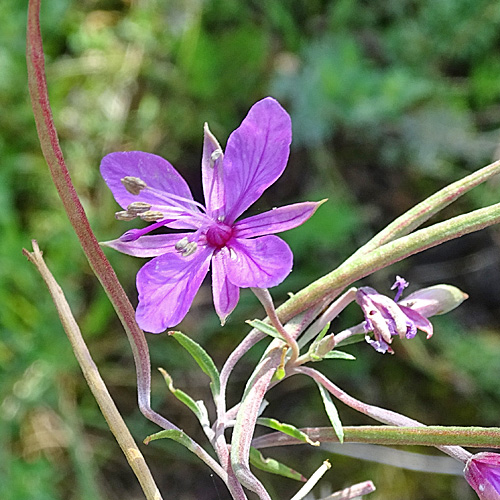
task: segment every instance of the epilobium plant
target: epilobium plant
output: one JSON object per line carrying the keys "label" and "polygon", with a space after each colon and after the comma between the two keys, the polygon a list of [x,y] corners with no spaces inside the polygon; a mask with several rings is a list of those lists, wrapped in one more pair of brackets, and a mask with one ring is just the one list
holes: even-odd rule
{"label": "epilobium plant", "polygon": [[[372,288],[351,286],[359,279],[415,253],[500,221],[500,203],[420,229],[416,228],[467,191],[500,172],[500,162],[496,162],[446,187],[407,212],[361,247],[343,264],[290,297],[276,310],[268,289],[284,280],[292,269],[292,250],[274,234],[298,226],[311,217],[320,203],[306,202],[279,208],[243,220],[238,219],[282,173],[288,158],[291,135],[290,118],[284,109],[271,97],[258,101],[228,141],[225,155],[206,125],[202,162],[202,173],[205,207],[194,201],[186,182],[166,160],[144,152],[116,152],[103,158],[101,171],[122,209],[115,217],[126,221],[137,217],[152,224],[144,229],[134,229],[106,245],[131,255],[153,258],[138,273],[139,308],[134,311],[93,233],[71,181],[58,141],[48,100],[39,19],[39,0],[29,1],[27,52],[30,92],[42,149],[65,209],[87,257],[122,322],[130,341],[136,365],[139,409],[162,430],[145,439],[146,443],[165,437],[180,442],[207,464],[223,481],[233,499],[245,500],[250,490],[263,500],[270,500],[270,494],[250,469],[250,465],[304,482],[292,499],[302,500],[330,467],[327,461],[308,479],[285,465],[262,457],[260,448],[298,444],[314,446],[330,441],[388,444],[414,444],[434,446],[466,465],[465,478],[483,500],[499,499],[499,456],[490,452],[473,455],[461,447],[499,447],[500,429],[431,427],[393,411],[373,406],[350,396],[309,363],[318,363],[325,359],[353,359],[338,347],[354,341],[366,341],[381,353],[393,352],[392,346],[399,341],[410,341],[421,329],[429,339],[434,330],[428,318],[454,309],[466,298],[466,293],[446,284],[417,291],[401,299],[406,282],[398,276],[394,299],[381,294]],[[175,387],[168,372],[161,370],[169,389],[197,418],[216,457],[150,406],[151,370],[148,347],[143,331],[160,332],[179,323],[187,314],[196,293],[211,265],[214,306],[222,323],[238,302],[240,288],[251,288],[261,302],[268,318],[249,320],[252,329],[233,350],[220,372],[207,352],[196,341],[180,332],[169,332],[185,348],[210,379],[212,401],[197,401]],[[162,498],[138,447],[128,431],[92,361],[71,311],[34,242],[34,251],[24,253],[36,265],[49,288],[80,365],[110,427],[136,475],[148,500]],[[302,429],[261,415],[267,390],[294,375],[306,375],[317,383],[331,426]],[[265,339],[271,341],[246,384],[245,390],[236,406],[226,408],[230,374],[238,361],[254,344]],[[334,401],[338,400],[384,425],[346,428],[339,418]],[[330,331],[330,321],[355,301],[365,316],[364,322],[341,332]],[[347,499],[370,494],[375,486],[368,480],[327,498]],[[256,424],[275,430],[254,439]],[[151,234],[157,228],[182,230],[172,234]]]}

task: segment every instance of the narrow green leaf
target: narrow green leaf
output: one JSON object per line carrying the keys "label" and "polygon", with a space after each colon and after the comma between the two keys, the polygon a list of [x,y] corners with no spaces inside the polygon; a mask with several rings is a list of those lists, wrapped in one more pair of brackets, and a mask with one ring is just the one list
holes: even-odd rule
{"label": "narrow green leaf", "polygon": [[329,352],[322,358],[327,359],[337,359],[352,360],[356,360],[355,356],[345,352],[334,350],[333,350]]}
{"label": "narrow green leaf", "polygon": [[252,327],[257,329],[263,333],[274,338],[277,338],[285,342],[286,342],[279,333],[274,327],[258,319],[248,320],[245,322]]}
{"label": "narrow green leaf", "polygon": [[318,335],[312,343],[310,348],[309,351],[311,353],[315,352],[315,351],[317,347],[325,336],[328,331],[330,326],[330,322],[328,322],[326,326],[323,329]]}
{"label": "narrow green leaf", "polygon": [[340,443],[343,443],[344,437],[343,427],[339,417],[338,412],[328,392],[321,384],[317,384],[325,407],[325,409],[333,428],[338,438]]}
{"label": "narrow green leaf", "polygon": [[210,386],[213,394],[215,397],[219,395],[220,391],[220,380],[219,373],[212,359],[204,349],[197,343],[181,332],[178,331],[168,332],[173,337],[188,351],[204,373],[208,375],[211,380]]}
{"label": "narrow green leaf", "polygon": [[200,422],[201,426],[210,426],[210,424],[207,411],[203,401],[195,401],[193,398],[183,391],[174,387],[172,379],[170,375],[162,368],[158,368],[164,378],[169,390],[176,398],[187,406],[196,416]]}
{"label": "narrow green leaf", "polygon": [[262,417],[257,419],[257,424],[265,426],[284,433],[302,441],[315,446],[320,446],[320,441],[313,441],[309,438],[307,434],[302,431],[294,426],[290,424],[283,423],[271,418],[266,418]]}
{"label": "narrow green leaf", "polygon": [[303,475],[287,466],[271,458],[265,458],[256,448],[250,447],[250,463],[258,469],[271,473],[279,475],[299,481],[304,482],[307,480]]}
{"label": "narrow green leaf", "polygon": [[149,436],[145,438],[143,442],[147,445],[152,441],[163,439],[170,439],[175,441],[181,444],[191,451],[193,451],[192,441],[182,430],[172,429],[164,430]]}

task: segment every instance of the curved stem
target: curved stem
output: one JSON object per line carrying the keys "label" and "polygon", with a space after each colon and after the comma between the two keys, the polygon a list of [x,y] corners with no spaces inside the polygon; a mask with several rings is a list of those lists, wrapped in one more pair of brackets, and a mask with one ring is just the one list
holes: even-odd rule
{"label": "curved stem", "polygon": [[150,392],[151,378],[148,346],[143,333],[135,321],[135,312],[109,262],[99,246],[71,180],[62,152],[53,120],[48,95],[45,74],[44,55],[39,20],[40,0],[30,0],[28,15],[27,52],[29,87],[34,114],[42,151],[47,162],[54,182],[66,212],[91,267],[102,285],[114,307],[124,327],[130,342],[136,366],[138,389],[138,400],[141,411],[149,418],[165,429],[174,429],[173,425],[150,409]]}
{"label": "curved stem", "polygon": [[300,355],[299,345],[293,336],[289,334],[283,326],[276,313],[276,310],[273,303],[271,295],[267,289],[255,288],[251,288],[251,289],[263,306],[270,322],[275,328],[291,350],[291,354],[289,362],[293,364]]}
{"label": "curved stem", "polygon": [[129,464],[138,479],[147,500],[158,500],[162,498],[143,456],[119,412],[93,360],[79,328],[76,322],[62,290],[46,265],[36,241],[32,240],[33,252],[23,251],[24,255],[34,264],[48,287],[60,319],[85,378],[111,431],[115,437]]}
{"label": "curved stem", "polygon": [[[123,325],[132,349],[137,374],[138,406],[144,416],[164,429],[179,429],[174,425],[151,408],[150,394],[151,390],[151,370],[148,346],[143,332],[139,327],[135,319],[135,312],[114,271],[99,245],[90,225],[72,182],[59,142],[50,107],[45,74],[44,53],[39,21],[40,0],[30,0],[28,10],[27,43],[27,61],[29,90],[38,134],[43,154],[49,167],[55,185],[69,219],[92,269],[102,285]],[[193,446],[197,451],[197,455],[215,471],[224,481],[228,476],[206,451],[193,441]]]}
{"label": "curved stem", "polygon": [[[301,366],[293,369],[290,373],[290,376],[297,373],[307,375],[327,389],[331,394],[348,406],[383,423],[396,426],[413,427],[425,427],[425,425],[415,420],[392,411],[364,403],[354,398],[343,391],[322,374],[315,370],[308,367]],[[465,463],[471,455],[469,452],[458,446],[444,446],[438,445],[437,448],[456,459]]]}

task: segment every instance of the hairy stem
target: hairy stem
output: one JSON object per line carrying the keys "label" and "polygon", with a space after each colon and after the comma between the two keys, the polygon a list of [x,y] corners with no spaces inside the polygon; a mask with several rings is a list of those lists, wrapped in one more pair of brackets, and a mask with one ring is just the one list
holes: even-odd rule
{"label": "hairy stem", "polygon": [[[425,427],[425,425],[415,420],[392,411],[364,403],[354,398],[343,391],[322,374],[316,370],[302,366],[293,369],[289,375],[300,373],[308,376],[320,384],[334,396],[345,404],[358,411],[378,421],[389,425],[409,427]],[[437,448],[456,459],[465,463],[471,455],[469,452],[458,446],[448,446],[436,445]]]}
{"label": "hairy stem", "polygon": [[354,282],[376,271],[408,257],[444,242],[484,228],[500,222],[500,203],[491,206],[473,211],[430,226],[385,244],[351,261],[350,259],[328,274],[317,280],[293,296],[276,310],[281,322],[286,322],[292,317],[315,304],[326,296],[335,297],[342,290]]}
{"label": "hairy stem", "polygon": [[[430,446],[442,445],[455,446],[500,448],[500,428],[433,426],[402,427],[398,426],[343,426],[344,442],[359,443],[366,443],[386,445],[407,445]],[[281,432],[272,432],[256,438],[252,441],[252,446],[258,449],[270,447],[305,444],[303,441]],[[331,427],[321,427],[317,428],[300,428],[312,441],[327,442],[339,442],[338,436]]]}
{"label": "hairy stem", "polygon": [[74,187],[60,147],[53,119],[48,96],[43,49],[39,20],[40,0],[30,0],[28,14],[27,43],[27,59],[29,88],[40,144],[54,182],[66,212],[90,265],[108,296],[124,327],[132,349],[136,368],[138,391],[138,403],[142,413],[149,419],[165,429],[176,429],[174,425],[150,408],[151,372],[148,346],[144,334],[135,321],[135,312],[112,267],[99,246]]}

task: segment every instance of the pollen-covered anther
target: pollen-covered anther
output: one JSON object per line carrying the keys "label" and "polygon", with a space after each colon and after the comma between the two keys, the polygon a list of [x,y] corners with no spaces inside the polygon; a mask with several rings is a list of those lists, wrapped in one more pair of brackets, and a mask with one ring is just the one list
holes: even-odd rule
{"label": "pollen-covered anther", "polygon": [[147,222],[153,222],[158,221],[164,218],[164,214],[159,211],[149,210],[142,213],[138,214],[141,219]]}
{"label": "pollen-covered anther", "polygon": [[215,165],[215,163],[223,154],[222,150],[220,148],[213,151],[210,157],[210,167],[212,167],[212,169]]}
{"label": "pollen-covered anther", "polygon": [[128,213],[137,215],[145,212],[150,210],[151,208],[151,204],[144,202],[139,202],[141,201],[137,202],[134,202],[129,205],[128,204],[127,211]]}
{"label": "pollen-covered anther", "polygon": [[124,221],[130,221],[136,218],[136,214],[131,213],[127,211],[119,211],[115,213],[115,217],[117,220]]}
{"label": "pollen-covered anther", "polygon": [[128,192],[134,195],[138,195],[143,189],[147,188],[147,184],[141,179],[137,177],[127,176],[121,179],[120,179],[122,183]]}
{"label": "pollen-covered anther", "polygon": [[177,251],[181,251],[185,249],[189,242],[189,241],[187,237],[184,237],[175,244],[175,248]]}
{"label": "pollen-covered anther", "polygon": [[185,245],[185,246],[181,251],[182,256],[186,257],[191,255],[195,253],[197,250],[198,246],[196,242],[190,242]]}

